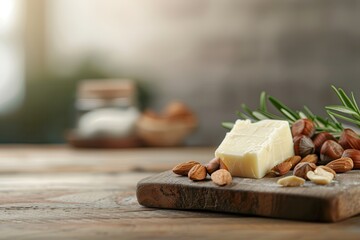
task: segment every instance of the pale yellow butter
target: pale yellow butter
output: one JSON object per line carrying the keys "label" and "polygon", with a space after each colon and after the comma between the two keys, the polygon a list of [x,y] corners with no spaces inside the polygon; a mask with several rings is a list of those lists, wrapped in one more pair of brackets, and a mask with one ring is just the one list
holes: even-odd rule
{"label": "pale yellow butter", "polygon": [[227,134],[222,142],[215,152],[215,156],[220,158],[233,176],[255,178],[262,178],[277,164],[294,155],[292,137],[289,125],[287,121],[273,120],[263,120],[252,124],[249,120],[237,120],[232,130]]}

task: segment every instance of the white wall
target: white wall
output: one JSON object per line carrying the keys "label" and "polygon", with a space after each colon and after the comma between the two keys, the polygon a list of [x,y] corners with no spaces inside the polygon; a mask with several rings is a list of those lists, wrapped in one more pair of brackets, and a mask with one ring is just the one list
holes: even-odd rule
{"label": "white wall", "polygon": [[320,111],[325,104],[336,103],[336,97],[332,94],[329,84],[334,83],[360,95],[360,28],[358,28],[360,7],[357,1],[320,1],[298,0],[287,1],[273,0],[136,0],[48,0],[47,45],[52,65],[62,73],[66,73],[75,67],[84,56],[93,53],[98,54],[99,63],[112,72],[125,76],[134,76],[151,81],[157,86],[159,94],[154,107],[162,106],[171,99],[179,99],[185,101],[199,114],[201,126],[198,132],[190,141],[196,143],[216,144],[222,139],[224,132],[220,125],[221,120],[235,119],[234,113],[243,101],[254,107],[257,106],[258,96],[263,89],[298,108],[305,104],[312,107],[315,111]]}

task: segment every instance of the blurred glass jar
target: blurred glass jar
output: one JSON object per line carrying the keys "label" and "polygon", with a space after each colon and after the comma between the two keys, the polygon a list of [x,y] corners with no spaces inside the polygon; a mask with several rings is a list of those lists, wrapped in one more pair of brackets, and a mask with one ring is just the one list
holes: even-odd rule
{"label": "blurred glass jar", "polygon": [[77,133],[80,138],[123,138],[132,137],[136,134],[135,131],[136,123],[140,115],[137,105],[136,99],[137,99],[136,85],[133,81],[124,79],[97,79],[93,80],[85,80],[80,83],[78,87],[76,106],[78,112]]}

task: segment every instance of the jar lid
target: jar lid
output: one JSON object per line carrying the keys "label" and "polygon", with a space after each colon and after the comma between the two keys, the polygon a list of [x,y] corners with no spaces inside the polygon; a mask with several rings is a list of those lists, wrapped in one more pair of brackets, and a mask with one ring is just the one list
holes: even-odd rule
{"label": "jar lid", "polygon": [[134,81],[127,79],[87,79],[81,81],[78,87],[77,94],[77,98],[84,99],[104,99],[108,100],[122,98],[127,98],[133,101],[136,95],[136,87]]}

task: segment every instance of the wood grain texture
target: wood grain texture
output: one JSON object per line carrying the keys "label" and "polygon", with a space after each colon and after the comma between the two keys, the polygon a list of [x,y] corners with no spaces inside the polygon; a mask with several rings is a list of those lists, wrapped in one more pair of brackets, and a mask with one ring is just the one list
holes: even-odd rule
{"label": "wood grain texture", "polygon": [[279,178],[248,179],[250,178],[234,178],[231,185],[223,187],[218,187],[208,179],[206,181],[194,182],[185,177],[178,176],[169,171],[159,174],[143,180],[137,185],[137,197],[140,204],[149,207],[178,209],[208,210],[212,211],[236,213],[262,216],[311,221],[335,222],[360,214],[360,170],[355,170],[343,174],[339,174],[337,178],[333,183],[326,186],[316,185],[308,181],[303,187],[286,188],[279,186],[276,182]]}
{"label": "wood grain texture", "polygon": [[[159,171],[170,169],[178,162],[191,158],[197,160],[205,159],[213,153],[213,148],[163,149],[118,150],[102,151],[69,149],[65,146],[2,146],[0,150],[0,239],[25,239],[29,240],[50,239],[172,239],[188,239],[205,238],[209,240],[230,239],[268,239],[272,240],[287,239],[351,239],[358,240],[360,231],[360,215],[337,223],[329,224],[293,221],[204,211],[190,211],[149,208],[139,205],[136,198],[136,183],[142,179],[154,175]],[[145,166],[139,171],[137,166]]]}
{"label": "wood grain texture", "polygon": [[61,145],[4,145],[0,147],[0,173],[46,173],[53,172],[57,173],[62,172],[94,172],[99,173],[103,172],[107,173],[130,172],[161,172],[171,168],[177,164],[186,161],[193,160],[204,163],[213,158],[215,148],[211,147],[173,148],[149,148],[127,149],[77,149]]}
{"label": "wood grain texture", "polygon": [[136,182],[155,173],[121,173],[115,174],[97,173],[66,173],[34,174],[0,174],[0,239],[143,239],[185,239],[204,238],[212,240],[225,239],[265,239],[297,239],[358,239],[360,222],[360,217],[353,218],[334,224],[300,222],[212,212],[195,211],[168,210],[143,207],[139,205],[135,196]]}

